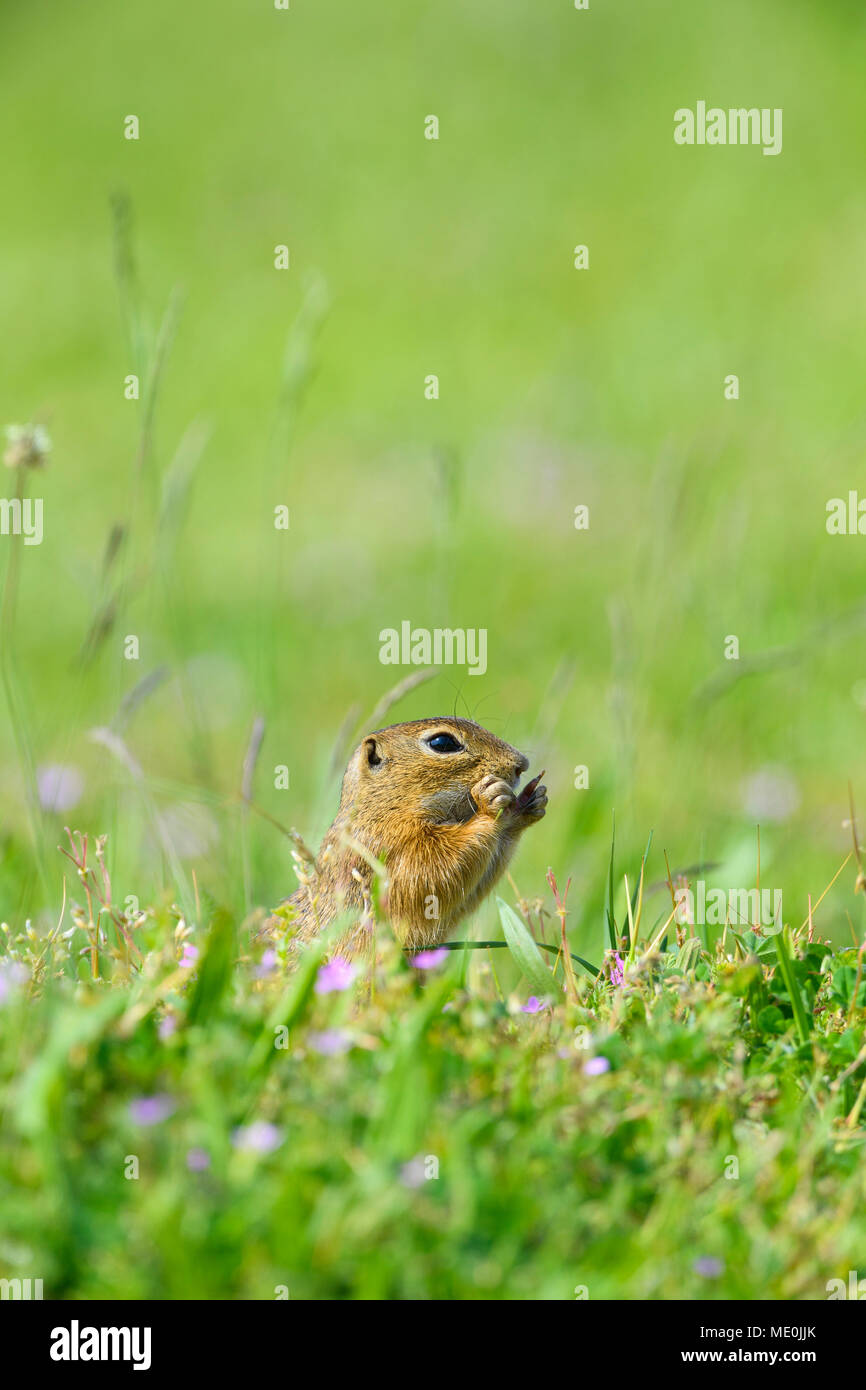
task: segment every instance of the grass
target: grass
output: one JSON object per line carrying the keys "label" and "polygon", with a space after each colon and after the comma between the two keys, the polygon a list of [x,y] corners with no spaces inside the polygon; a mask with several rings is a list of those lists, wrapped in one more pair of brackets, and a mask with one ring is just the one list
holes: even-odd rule
{"label": "grass", "polygon": [[[252,942],[226,912],[203,905],[194,923],[169,906],[148,909],[131,920],[114,911],[93,928],[106,887],[101,859],[80,839],[68,850],[80,867],[80,886],[50,938],[4,930],[2,1093],[3,1263],[8,1277],[42,1277],[50,1298],[221,1298],[816,1299],[856,1268],[865,1237],[866,982],[862,948],[833,949],[810,922],[774,935],[731,924],[709,944],[665,908],[651,922],[621,894],[628,932],[605,909],[596,926],[600,968],[585,960],[564,976],[556,943],[556,907],[519,899],[519,912],[500,904],[507,949],[454,950],[426,971],[411,968],[380,919],[376,955],[323,992],[324,939],[286,973],[289,931],[273,945]],[[622,957],[606,947],[610,922]]]}
{"label": "grass", "polygon": [[[230,0],[120,10],[106,0],[56,13],[36,1],[2,9],[0,120],[25,133],[4,159],[4,345],[0,423],[41,422],[54,442],[44,468],[2,472],[45,504],[43,545],[0,536],[0,1107],[0,1274],[42,1277],[53,1295],[393,1296],[642,1297],[818,1297],[863,1251],[863,914],[850,782],[863,799],[862,538],[827,535],[825,503],[863,485],[862,8],[846,0],[602,7],[448,0],[420,10],[384,0],[380,41],[369,44],[369,16],[347,0],[240,14]],[[377,967],[346,992],[315,993],[316,962],[265,970],[252,934],[331,821],[352,737],[390,717],[466,711],[548,770],[549,813],[521,846],[513,874],[464,931],[471,946],[420,979],[380,924]],[[402,623],[488,630],[488,673],[415,672],[385,696],[378,634]],[[671,114],[700,98],[785,108],[783,154],[674,147]],[[703,881],[709,890],[783,889],[785,935],[762,938],[741,917],[678,941],[668,886]],[[270,1152],[239,1149],[231,1135],[252,1131]],[[141,141],[121,138],[126,113],[140,115]],[[590,271],[572,269],[576,242],[590,246]],[[423,140],[426,113],[440,116],[440,141]],[[292,269],[276,272],[272,248],[287,243]],[[741,376],[739,401],[722,394],[728,372]],[[423,397],[428,373],[440,376],[440,399]],[[530,993],[552,1005],[523,1014]]]}

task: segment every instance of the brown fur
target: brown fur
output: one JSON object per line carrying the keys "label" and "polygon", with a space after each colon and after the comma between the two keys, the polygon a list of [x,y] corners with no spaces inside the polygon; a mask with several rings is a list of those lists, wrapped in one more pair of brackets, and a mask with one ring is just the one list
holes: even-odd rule
{"label": "brown fur", "polygon": [[[393,725],[367,735],[353,753],[344,776],[339,811],[321,846],[314,882],[297,890],[288,901],[299,939],[309,939],[344,911],[363,919],[374,871],[361,850],[385,864],[387,876],[387,910],[401,945],[414,950],[444,942],[461,919],[475,910],[503,872],[523,831],[545,814],[547,795],[543,785],[518,798],[515,787],[529,763],[521,753],[472,721],[445,716]],[[462,746],[461,752],[438,753],[424,741],[437,733],[451,734]],[[344,954],[363,949],[366,936],[363,920],[338,946]]]}

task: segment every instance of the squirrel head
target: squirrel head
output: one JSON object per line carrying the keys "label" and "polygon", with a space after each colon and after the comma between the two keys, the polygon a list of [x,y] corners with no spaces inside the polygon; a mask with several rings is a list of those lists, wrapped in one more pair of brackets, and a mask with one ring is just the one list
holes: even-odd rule
{"label": "squirrel head", "polygon": [[392,814],[436,822],[468,820],[476,811],[470,795],[471,787],[490,772],[514,788],[530,762],[523,754],[471,720],[445,716],[396,724],[367,734],[352,755],[342,784],[341,811],[353,819],[381,821]]}

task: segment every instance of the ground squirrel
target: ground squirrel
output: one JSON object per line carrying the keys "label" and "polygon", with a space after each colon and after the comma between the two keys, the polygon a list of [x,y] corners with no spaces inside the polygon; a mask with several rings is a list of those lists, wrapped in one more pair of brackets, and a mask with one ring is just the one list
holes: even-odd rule
{"label": "ground squirrel", "polygon": [[323,842],[311,883],[298,889],[284,905],[300,939],[309,939],[342,912],[356,913],[358,923],[339,944],[340,953],[351,954],[365,947],[364,909],[374,872],[361,850],[385,863],[388,883],[387,911],[402,946],[415,950],[443,942],[461,919],[478,907],[506,867],[522,832],[545,815],[548,794],[537,776],[517,794],[519,777],[530,765],[524,755],[477,724],[464,718],[442,717],[396,724],[367,735],[353,753],[344,776],[339,811]]}

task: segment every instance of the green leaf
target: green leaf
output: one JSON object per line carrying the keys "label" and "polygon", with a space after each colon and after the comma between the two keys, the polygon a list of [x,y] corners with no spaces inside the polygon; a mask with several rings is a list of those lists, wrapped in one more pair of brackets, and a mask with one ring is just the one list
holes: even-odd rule
{"label": "green leaf", "polygon": [[[832,991],[835,997],[839,999],[846,1009],[850,1008],[853,1000],[855,986],[858,972],[852,965],[842,964],[834,969],[832,973]],[[861,979],[860,983],[857,989],[857,1006],[866,1005],[866,980]]]}
{"label": "green leaf", "polygon": [[686,973],[695,967],[702,950],[702,943],[698,937],[692,937],[686,939],[678,950],[675,961],[675,969]]}
{"label": "green leaf", "polygon": [[734,967],[725,969],[719,980],[720,989],[739,998],[748,998],[757,984],[759,985],[762,977],[760,963],[754,958],[750,957]]}
{"label": "green leaf", "polygon": [[796,979],[786,937],[787,928],[773,937],[775,947],[779,962],[780,971],[792,1007],[797,1030],[802,1043],[809,1042],[810,1028],[799,987]]}
{"label": "green leaf", "polygon": [[234,924],[229,914],[220,908],[215,914],[210,930],[206,948],[191,1002],[188,1020],[190,1025],[202,1024],[216,1013],[230,984],[236,953]]}
{"label": "green leaf", "polygon": [[776,1005],[767,1005],[757,1013],[756,1022],[758,1028],[762,1033],[781,1034],[785,1032],[788,1024],[782,1011]]}
{"label": "green leaf", "polygon": [[505,938],[512,955],[531,986],[541,995],[556,997],[560,992],[553,975],[546,964],[536,944],[526,926],[513,909],[497,897],[497,904]]}

